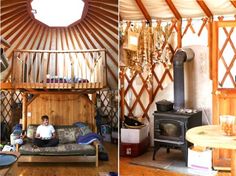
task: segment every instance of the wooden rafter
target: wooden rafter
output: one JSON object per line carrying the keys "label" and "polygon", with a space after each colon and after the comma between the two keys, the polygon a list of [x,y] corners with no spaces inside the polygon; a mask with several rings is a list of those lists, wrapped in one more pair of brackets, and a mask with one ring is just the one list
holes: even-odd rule
{"label": "wooden rafter", "polygon": [[143,4],[141,0],[135,0],[142,13],[147,21],[151,21],[151,18],[147,10]]}
{"label": "wooden rafter", "polygon": [[231,4],[236,8],[236,1],[234,0],[230,0]]}
{"label": "wooden rafter", "polygon": [[34,94],[36,95],[32,95],[34,96],[29,100],[27,102],[27,106],[28,106],[40,95],[38,94]]}
{"label": "wooden rafter", "polygon": [[208,7],[205,3],[204,1],[200,0],[196,0],[196,1],[199,5],[203,11],[207,16],[207,17],[211,18],[213,15],[209,8]]}
{"label": "wooden rafter", "polygon": [[180,14],[174,5],[172,1],[173,0],[165,0],[165,1],[174,15],[176,19],[180,20],[182,18]]}

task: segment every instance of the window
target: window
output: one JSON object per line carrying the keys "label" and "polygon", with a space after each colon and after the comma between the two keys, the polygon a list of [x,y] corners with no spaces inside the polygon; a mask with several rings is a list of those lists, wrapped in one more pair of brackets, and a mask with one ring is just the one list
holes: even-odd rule
{"label": "window", "polygon": [[80,19],[81,19],[84,9],[85,4],[83,0],[33,0],[31,3],[32,10],[31,11],[36,19],[51,27],[64,27],[69,25]]}

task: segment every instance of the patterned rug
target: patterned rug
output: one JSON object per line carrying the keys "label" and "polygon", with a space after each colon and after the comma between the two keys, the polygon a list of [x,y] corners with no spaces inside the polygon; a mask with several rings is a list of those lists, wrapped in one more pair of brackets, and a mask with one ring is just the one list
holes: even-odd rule
{"label": "patterned rug", "polygon": [[173,171],[176,172],[189,175],[200,176],[213,176],[217,175],[217,171],[209,170],[211,171],[200,170],[192,169],[185,166],[185,164],[182,153],[180,150],[177,150],[171,149],[169,154],[166,153],[166,149],[162,148],[156,154],[156,159],[154,162],[152,159],[153,152],[154,151],[150,150],[144,154],[131,160],[131,164],[139,165],[156,168]]}

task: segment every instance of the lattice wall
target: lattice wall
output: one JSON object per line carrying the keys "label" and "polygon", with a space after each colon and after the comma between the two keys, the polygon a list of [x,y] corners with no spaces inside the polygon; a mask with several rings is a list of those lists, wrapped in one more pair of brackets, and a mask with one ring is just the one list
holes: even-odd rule
{"label": "lattice wall", "polygon": [[[173,73],[172,68],[170,68],[164,63],[159,64],[153,64],[152,69],[152,75],[151,82],[147,81],[147,76],[143,73],[136,73],[131,76],[130,77],[129,70],[125,69],[125,71],[120,73],[120,80],[121,88],[125,87],[124,88],[124,92],[122,96],[123,96],[124,100],[124,108],[121,104],[121,112],[123,110],[125,115],[141,116],[149,119],[148,112],[153,101],[156,95],[162,90],[166,87],[169,82],[173,81]],[[181,36],[181,42],[184,46],[194,44],[196,44],[208,46],[208,30],[210,22],[209,18],[204,18],[195,20],[191,19],[186,19],[182,21]],[[165,41],[162,48],[163,50],[167,44],[170,48],[173,55],[177,49],[178,44],[177,37],[179,31],[176,20],[173,20],[168,22],[172,24],[170,26],[170,30],[172,34],[173,42]],[[160,23],[166,23],[165,21]],[[164,32],[163,30],[163,35],[165,35]],[[171,63],[173,60],[172,56]]]}
{"label": "lattice wall", "polygon": [[[8,133],[12,132],[11,131],[12,126],[19,122],[19,120],[21,117],[21,109],[22,99],[21,95],[22,93],[18,91],[1,91],[1,122],[5,123],[7,127]],[[9,138],[9,135],[11,134],[8,134],[7,138]]]}
{"label": "lattice wall", "polygon": [[98,92],[100,100],[101,100],[101,104],[102,110],[105,115],[108,115],[108,120],[111,124],[111,127],[114,128],[118,128],[118,105],[116,100],[115,99],[115,95],[116,97],[118,92],[116,90],[112,90],[108,89],[107,90],[103,90]]}
{"label": "lattice wall", "polygon": [[[235,27],[219,27],[219,41],[218,45],[219,49],[218,60],[218,88],[236,88],[236,42],[235,44],[236,38],[236,34]],[[223,17],[218,17],[219,21],[223,21]],[[236,20],[236,15],[235,18]]]}

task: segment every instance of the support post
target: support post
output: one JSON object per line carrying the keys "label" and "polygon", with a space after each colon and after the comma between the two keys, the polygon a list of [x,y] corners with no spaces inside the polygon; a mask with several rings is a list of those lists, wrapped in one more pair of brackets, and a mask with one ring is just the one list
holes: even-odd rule
{"label": "support post", "polygon": [[27,103],[28,99],[27,101],[28,94],[27,93],[23,93],[22,96],[22,129],[25,130],[26,130],[27,126]]}
{"label": "support post", "polygon": [[120,67],[120,75],[119,73],[120,81],[120,120],[123,120],[124,116],[124,107],[125,109],[124,94],[125,90],[124,89],[124,81],[125,69],[124,67]]}
{"label": "support post", "polygon": [[[97,106],[96,108],[97,104],[96,106],[97,102],[96,104],[97,100],[97,96],[96,92],[92,94],[92,101],[94,105],[95,113],[96,114],[97,113],[96,111],[97,109],[96,110]],[[96,122],[95,118],[93,118],[93,129],[92,130],[96,133],[97,133],[97,129]]]}
{"label": "support post", "polygon": [[212,79],[212,62],[213,56],[212,58],[213,46],[213,38],[212,40],[213,36],[213,31],[212,33],[213,27],[213,17],[212,17],[208,19],[208,39],[209,55],[209,73],[211,81]]}
{"label": "support post", "polygon": [[231,176],[236,176],[236,150],[235,149],[230,152],[232,152],[231,155]]}

